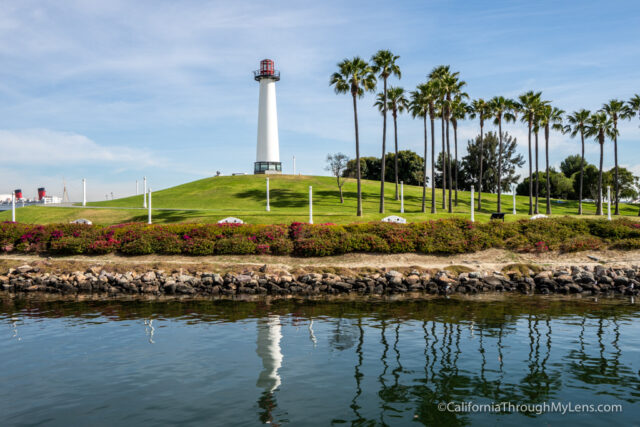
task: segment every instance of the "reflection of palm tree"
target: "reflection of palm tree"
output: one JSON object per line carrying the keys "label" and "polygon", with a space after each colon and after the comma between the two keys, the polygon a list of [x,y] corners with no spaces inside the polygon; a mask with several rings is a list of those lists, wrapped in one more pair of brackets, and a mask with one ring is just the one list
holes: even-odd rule
{"label": "reflection of palm tree", "polygon": [[355,367],[355,371],[354,375],[356,382],[356,392],[353,398],[350,406],[352,409],[356,418],[355,423],[362,423],[364,420],[361,415],[359,411],[360,407],[357,403],[357,400],[362,393],[361,382],[363,375],[360,371],[363,363],[363,354],[362,350],[364,333],[362,326],[362,319],[358,317],[358,323],[359,337],[358,344],[356,348],[356,351],[358,362]]}
{"label": "reflection of palm tree", "polygon": [[[383,346],[383,352],[381,357],[381,361],[384,367],[382,373],[379,375],[378,380],[381,385],[381,389],[378,395],[384,399],[385,394],[387,388],[384,377],[385,377],[388,367],[387,361],[386,360],[389,347],[385,334],[386,330],[386,324],[384,320],[381,320],[381,341],[380,341]],[[384,412],[387,405],[381,405],[382,410],[380,414],[380,420],[382,425],[385,425],[384,418]]]}

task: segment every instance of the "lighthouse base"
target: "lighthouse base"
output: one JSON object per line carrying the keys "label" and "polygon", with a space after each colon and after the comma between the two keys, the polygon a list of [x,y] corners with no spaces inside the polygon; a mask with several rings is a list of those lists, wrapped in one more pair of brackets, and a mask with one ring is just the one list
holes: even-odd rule
{"label": "lighthouse base", "polygon": [[254,162],[254,174],[282,174],[282,169],[281,162]]}

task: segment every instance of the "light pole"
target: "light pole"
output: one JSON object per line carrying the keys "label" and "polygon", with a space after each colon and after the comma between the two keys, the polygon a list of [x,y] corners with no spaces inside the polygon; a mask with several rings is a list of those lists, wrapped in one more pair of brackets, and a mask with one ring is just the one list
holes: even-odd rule
{"label": "light pole", "polygon": [[269,179],[267,176],[266,181],[266,211],[269,212],[270,210],[270,198],[269,191]]}
{"label": "light pole", "polygon": [[16,222],[15,204],[15,198],[16,200],[15,192],[15,190],[12,194],[12,222]]}
{"label": "light pole", "polygon": [[612,220],[611,213],[611,195],[610,186],[607,186],[607,218],[610,222]]}
{"label": "light pole", "polygon": [[472,185],[471,190],[471,197],[470,201],[471,213],[471,222],[473,222],[475,221],[474,212],[474,188]]}
{"label": "light pole", "polygon": [[147,199],[146,201],[147,195],[147,181],[146,177],[147,176],[143,177],[143,208],[146,208],[147,206]]}
{"label": "light pole", "polygon": [[400,212],[403,213],[404,213],[404,198],[403,185],[403,181],[400,182],[401,203]]}
{"label": "light pole", "polygon": [[152,192],[151,188],[149,188],[148,193],[148,224],[152,224]]}
{"label": "light pole", "polygon": [[512,185],[513,197],[513,215],[515,215],[517,214],[516,207],[516,184]]}
{"label": "light pole", "polygon": [[86,194],[86,179],[84,178],[82,179],[83,187],[83,201],[82,205],[83,207],[86,206],[87,199]]}
{"label": "light pole", "polygon": [[313,224],[313,216],[312,197],[312,186],[309,186],[309,223],[312,224]]}

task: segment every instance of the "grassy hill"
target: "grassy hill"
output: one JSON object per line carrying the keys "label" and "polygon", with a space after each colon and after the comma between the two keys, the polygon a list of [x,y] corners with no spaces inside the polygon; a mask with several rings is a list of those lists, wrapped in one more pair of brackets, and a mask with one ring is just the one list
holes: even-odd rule
{"label": "grassy hill", "polygon": [[[271,213],[265,210],[265,176],[245,175],[206,178],[153,193],[153,217],[155,223],[184,222],[215,222],[227,216],[236,216],[250,223],[289,223],[295,221],[308,222],[308,187],[313,186],[314,223],[342,223],[375,221],[391,214],[400,214],[400,202],[394,199],[395,187],[392,182],[385,185],[386,214],[377,214],[380,183],[376,181],[363,181],[363,203],[364,217],[356,217],[356,180],[349,180],[344,187],[345,204],[340,204],[337,186],[334,177],[281,175],[270,177]],[[88,208],[74,207],[69,208],[42,206],[21,208],[17,210],[17,218],[19,222],[40,223],[66,222],[79,218],[87,218],[95,223],[110,224],[134,221],[146,221],[147,211],[142,209],[142,195],[109,201],[89,203]],[[421,213],[422,187],[405,186],[405,212],[402,216],[411,221],[419,221],[450,216],[442,206],[442,190],[436,191],[437,215]],[[512,205],[512,196],[503,196],[502,211],[508,213],[507,220],[528,217],[528,197],[517,196],[517,216],[511,215]],[[497,195],[483,193],[483,210],[476,213],[476,221],[487,221],[491,212],[496,212]],[[577,213],[577,201],[552,201],[553,215],[571,215]],[[470,205],[470,192],[459,192],[459,202],[452,215],[469,217]],[[621,204],[621,215],[638,216],[638,206]],[[595,215],[595,205],[586,202],[583,209],[587,215]],[[10,220],[10,211],[0,212],[0,220]],[[431,192],[428,188],[427,195],[427,212],[430,208]],[[540,211],[545,213],[544,199],[540,199]]]}

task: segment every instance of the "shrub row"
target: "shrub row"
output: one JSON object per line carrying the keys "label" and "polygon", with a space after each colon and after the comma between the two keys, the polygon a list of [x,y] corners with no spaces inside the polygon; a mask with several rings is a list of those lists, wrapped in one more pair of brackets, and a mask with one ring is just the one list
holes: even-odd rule
{"label": "shrub row", "polygon": [[34,225],[6,222],[0,224],[0,252],[13,252],[55,254],[97,254],[118,253],[130,255],[159,254],[213,255],[226,254],[264,254],[308,256],[325,256],[353,252],[450,254],[472,252],[490,248],[502,248],[527,252],[542,252],[552,250],[568,252],[599,249],[607,247],[619,249],[640,249],[640,223],[628,219],[606,220],[563,217],[505,223],[501,222],[475,223],[462,219],[443,219],[411,224],[363,223],[347,225],[294,223],[285,225],[190,224],[150,225],[131,223],[108,226],[73,224]]}

